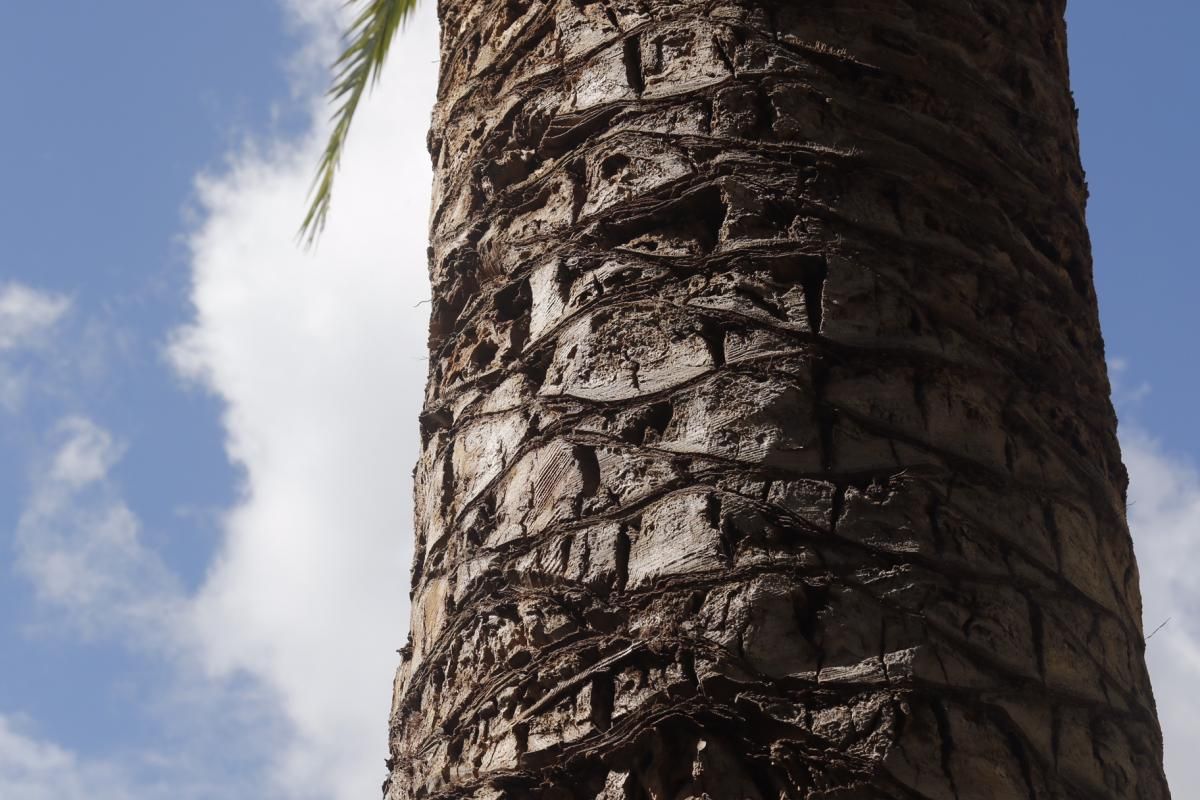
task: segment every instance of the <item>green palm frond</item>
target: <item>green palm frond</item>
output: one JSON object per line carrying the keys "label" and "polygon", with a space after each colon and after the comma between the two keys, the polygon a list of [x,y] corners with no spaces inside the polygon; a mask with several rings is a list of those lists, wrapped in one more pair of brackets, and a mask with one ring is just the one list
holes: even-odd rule
{"label": "green palm frond", "polygon": [[328,95],[334,107],[334,126],[323,154],[310,193],[311,204],[299,231],[300,240],[311,246],[324,227],[330,207],[333,184],[354,115],[363,96],[379,75],[396,32],[417,6],[418,0],[362,0],[366,5],[351,24],[345,36],[347,44],[345,50],[333,64],[334,80]]}

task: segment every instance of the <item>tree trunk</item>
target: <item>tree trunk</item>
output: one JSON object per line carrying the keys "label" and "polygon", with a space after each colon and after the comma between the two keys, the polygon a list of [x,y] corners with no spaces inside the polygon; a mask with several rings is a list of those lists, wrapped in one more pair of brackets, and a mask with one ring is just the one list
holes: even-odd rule
{"label": "tree trunk", "polygon": [[388,798],[776,799],[1167,798],[1158,725],[1144,662],[1138,579],[1123,508],[1125,486],[1098,322],[1060,0],[444,0],[441,81],[430,146],[437,167],[431,253],[434,299],[417,502],[412,634],[395,686]]}

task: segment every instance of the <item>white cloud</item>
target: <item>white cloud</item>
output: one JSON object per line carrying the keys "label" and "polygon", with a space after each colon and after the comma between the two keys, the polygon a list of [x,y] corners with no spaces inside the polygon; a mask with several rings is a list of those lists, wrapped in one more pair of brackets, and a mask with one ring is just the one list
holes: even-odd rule
{"label": "white cloud", "polygon": [[25,372],[14,368],[0,360],[0,407],[10,412],[15,412],[23,405],[29,383],[29,375]]}
{"label": "white cloud", "polygon": [[[218,726],[207,736],[196,736],[165,743],[153,753],[116,752],[101,756],[86,756],[39,735],[25,716],[0,713],[0,798],[7,800],[211,800],[218,798],[268,800],[294,800],[288,796],[263,791],[258,770],[239,776],[240,759],[264,760],[265,749],[245,734],[245,720],[240,731],[230,725]],[[188,702],[176,701],[171,710],[178,714],[191,713],[208,724],[214,695],[206,690]],[[231,706],[234,700],[248,700],[251,715],[260,714],[254,697],[242,694],[219,697],[221,704]],[[256,715],[251,724],[262,722]],[[227,734],[226,738],[216,739],[217,734]]]}
{"label": "white cloud", "polygon": [[183,600],[176,579],[141,539],[140,524],[108,477],[125,449],[109,432],[84,417],[69,417],[61,421],[54,432],[55,450],[45,465],[35,471],[33,486],[15,533],[16,566],[31,582],[40,602],[61,614],[84,636],[113,633],[147,644],[161,639],[171,631],[170,617]]}
{"label": "white cloud", "polygon": [[1194,572],[1200,561],[1200,475],[1194,465],[1167,452],[1162,444],[1136,427],[1122,425],[1123,455],[1131,476],[1128,519],[1133,532],[1141,576],[1145,628],[1148,635],[1169,620],[1147,643],[1147,657],[1156,696],[1159,715],[1164,731],[1166,767],[1175,797],[1200,797],[1200,765],[1194,755],[1200,743],[1200,695],[1195,691],[1200,682],[1200,585]]}
{"label": "white cloud", "polygon": [[0,714],[0,797],[16,800],[133,800],[134,796],[128,788],[125,779],[113,766],[102,763],[82,761],[77,755],[54,744],[27,734],[20,720]]}
{"label": "white cloud", "polygon": [[1108,366],[1114,404],[1126,411],[1136,409],[1145,398],[1150,395],[1152,388],[1148,381],[1143,380],[1132,386],[1128,385],[1129,363],[1125,358],[1115,357],[1108,360]]}
{"label": "white cloud", "polygon": [[40,291],[18,283],[8,283],[0,287],[0,352],[29,346],[56,324],[67,311],[71,302],[61,295]]}
{"label": "white cloud", "polygon": [[[383,778],[391,679],[408,626],[407,583],[410,565],[411,472],[417,453],[417,418],[425,375],[426,308],[413,305],[428,295],[425,254],[431,168],[424,144],[436,77],[437,37],[433,3],[427,3],[397,44],[378,90],[358,116],[340,176],[330,222],[314,254],[296,249],[295,235],[329,115],[321,97],[312,97],[313,114],[323,123],[299,144],[271,143],[234,157],[227,172],[200,180],[201,223],[191,238],[194,320],[173,342],[171,353],[178,368],[224,399],[228,454],[244,471],[243,498],[227,517],[220,554],[191,610],[205,664],[214,675],[249,674],[276,691],[293,731],[276,769],[294,797],[357,798],[374,794]],[[328,54],[336,44],[330,22],[341,0],[292,0],[289,9],[313,34],[306,52]]]}
{"label": "white cloud", "polygon": [[0,284],[0,408],[15,413],[23,404],[29,389],[31,378],[29,371],[13,361],[13,356],[20,351],[34,349],[44,344],[48,334],[70,309],[70,300],[63,295],[37,290],[21,283]]}
{"label": "white cloud", "polygon": [[65,440],[55,454],[47,476],[51,481],[63,484],[69,488],[81,488],[104,478],[119,459],[124,448],[116,443],[111,434],[88,419],[80,417],[68,417],[61,422],[59,428],[60,434],[65,434]]}

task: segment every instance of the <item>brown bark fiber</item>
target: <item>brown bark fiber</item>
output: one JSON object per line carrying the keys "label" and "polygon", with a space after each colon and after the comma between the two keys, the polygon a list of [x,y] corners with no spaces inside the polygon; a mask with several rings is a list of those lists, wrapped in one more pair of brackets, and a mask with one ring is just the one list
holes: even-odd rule
{"label": "brown bark fiber", "polygon": [[434,301],[418,495],[412,634],[395,686],[387,798],[643,800],[1118,798],[1166,799],[1160,736],[1144,661],[1138,581],[1124,510],[1125,486],[1097,317],[1074,108],[1069,93],[1063,0],[441,0],[443,71],[430,142],[436,170],[431,256]]}

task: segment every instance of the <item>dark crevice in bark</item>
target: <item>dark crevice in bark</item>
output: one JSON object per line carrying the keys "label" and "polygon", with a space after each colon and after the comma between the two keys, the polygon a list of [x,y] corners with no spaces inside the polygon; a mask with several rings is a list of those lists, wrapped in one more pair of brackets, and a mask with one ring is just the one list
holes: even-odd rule
{"label": "dark crevice in bark", "polygon": [[599,0],[599,1],[603,7],[605,15],[614,28],[619,31],[623,30],[618,18],[612,9],[608,0]]}
{"label": "dark crevice in bark", "polygon": [[626,36],[623,42],[622,47],[626,81],[637,97],[641,97],[645,90],[645,78],[643,71],[641,48],[641,37],[637,35]]}
{"label": "dark crevice in bark", "polygon": [[1026,601],[1028,607],[1031,632],[1031,638],[1038,674],[1044,683],[1046,679],[1046,665],[1045,624],[1042,610],[1036,601],[1027,596]]}
{"label": "dark crevice in bark", "polygon": [[712,40],[715,51],[721,62],[732,76],[737,77],[737,69],[735,64],[720,35],[713,35]]}
{"label": "dark crevice in bark", "polygon": [[601,484],[601,474],[595,448],[581,445],[577,445],[572,449],[581,474],[581,487],[579,495],[582,499],[595,497]]}
{"label": "dark crevice in bark", "polygon": [[1020,768],[1021,775],[1027,791],[1029,800],[1038,800],[1039,796],[1035,774],[1034,766],[1027,749],[1026,741],[1019,733],[1010,719],[1001,719],[997,713],[993,713],[992,718],[993,722],[1003,733],[1010,749]]}
{"label": "dark crevice in bark", "polygon": [[500,322],[511,322],[528,314],[531,306],[531,300],[529,283],[527,279],[523,279],[512,284],[495,295],[496,320]]}
{"label": "dark crevice in bark", "polygon": [[1042,520],[1050,539],[1050,544],[1055,557],[1057,570],[1061,573],[1063,569],[1063,545],[1061,533],[1059,529],[1052,502],[1044,501],[1042,505]]}
{"label": "dark crevice in bark", "polygon": [[423,446],[427,446],[435,433],[440,430],[448,429],[453,423],[452,413],[446,407],[435,407],[423,411],[419,416],[420,433]]}
{"label": "dark crevice in bark", "polygon": [[941,553],[945,551],[946,545],[940,518],[942,500],[935,495],[931,499],[927,508],[927,513],[930,531],[932,536],[936,553]]}
{"label": "dark crevice in bark", "polygon": [[624,591],[628,582],[628,567],[631,544],[630,533],[630,528],[637,529],[640,525],[640,519],[627,523],[623,523],[618,526],[614,551],[614,556],[616,580],[616,590]]}
{"label": "dark crevice in bark", "polygon": [[823,322],[824,289],[828,276],[828,263],[824,257],[806,259],[802,282],[806,307],[813,334],[820,334]]}
{"label": "dark crevice in bark", "polygon": [[1057,775],[1059,768],[1061,747],[1062,727],[1061,711],[1059,707],[1055,706],[1051,710],[1051,728],[1050,732],[1051,742],[1051,754],[1054,770]]}
{"label": "dark crevice in bark", "polygon": [[614,687],[611,675],[604,673],[593,678],[591,688],[592,705],[591,710],[591,721],[599,731],[606,731],[611,727],[614,697]]}
{"label": "dark crevice in bark", "polygon": [[698,332],[703,339],[711,357],[714,369],[718,369],[726,365],[725,337],[727,331],[713,320],[707,318],[700,321]]}
{"label": "dark crevice in bark", "polygon": [[487,368],[491,365],[499,350],[498,345],[491,341],[485,341],[477,344],[471,353],[470,358],[471,362],[479,371]]}
{"label": "dark crevice in bark", "polygon": [[644,425],[641,429],[640,441],[644,444],[650,444],[660,439],[673,419],[674,413],[674,405],[669,401],[653,403],[645,410]]}
{"label": "dark crevice in bark", "polygon": [[821,465],[827,474],[833,474],[836,468],[835,435],[838,412],[828,400],[828,388],[830,381],[831,365],[825,357],[818,357],[812,361],[812,389],[815,420],[821,453]]}
{"label": "dark crevice in bark", "polygon": [[935,699],[930,701],[930,707],[934,715],[940,742],[940,761],[941,769],[949,785],[952,794],[956,799],[960,796],[953,770],[953,759],[955,748],[948,711],[943,701]]}
{"label": "dark crevice in bark", "polygon": [[804,592],[796,597],[803,597],[803,607],[797,609],[798,631],[805,640],[820,651],[821,645],[818,635],[820,619],[820,615],[828,611],[830,605],[831,589],[827,583],[805,582],[803,586]]}
{"label": "dark crevice in bark", "polygon": [[845,512],[846,496],[848,488],[847,482],[843,481],[836,481],[834,484],[834,490],[831,501],[830,518],[830,534],[837,535],[840,522]]}

